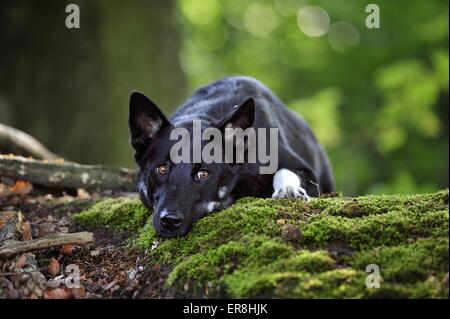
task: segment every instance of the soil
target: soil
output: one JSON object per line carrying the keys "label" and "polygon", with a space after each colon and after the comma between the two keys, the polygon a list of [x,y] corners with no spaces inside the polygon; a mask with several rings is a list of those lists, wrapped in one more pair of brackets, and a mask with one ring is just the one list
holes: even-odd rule
{"label": "soil", "polygon": [[[79,212],[91,206],[102,195],[97,194],[80,197],[60,194],[58,195],[31,195],[0,198],[0,213],[8,211],[22,211],[26,221],[31,222],[32,238],[39,238],[58,233],[68,233],[80,231],[89,231],[94,233],[94,242],[84,246],[80,246],[48,249],[34,253],[38,271],[44,275],[46,280],[46,292],[41,297],[51,299],[56,298],[168,298],[173,297],[173,292],[164,288],[164,279],[170,269],[163,269],[158,265],[151,265],[146,256],[127,247],[127,239],[132,235],[128,232],[114,232],[106,228],[82,228],[71,220],[71,215]],[[0,298],[29,298],[40,297],[30,289],[24,289],[26,282],[21,271],[16,265],[20,255],[10,260],[0,260]],[[69,292],[61,278],[68,276],[66,267],[72,264],[78,265],[80,272],[80,288]],[[49,267],[51,263],[59,264],[59,271],[50,273]]]}

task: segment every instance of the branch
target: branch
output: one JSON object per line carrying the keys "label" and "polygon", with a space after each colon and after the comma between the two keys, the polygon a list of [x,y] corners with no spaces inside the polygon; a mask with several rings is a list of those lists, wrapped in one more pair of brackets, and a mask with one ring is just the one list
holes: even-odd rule
{"label": "branch", "polygon": [[52,188],[60,189],[69,188],[102,189],[126,191],[135,191],[137,171],[117,167],[96,165],[83,165],[71,162],[57,161],[43,161],[8,155],[0,155],[0,176],[6,176],[14,179],[30,181],[30,183]]}
{"label": "branch", "polygon": [[26,156],[30,156],[37,159],[47,159],[51,160],[60,158],[61,157],[51,152],[46,148],[37,140],[35,138],[24,132],[11,127],[0,123],[0,151],[3,153],[11,153]]}
{"label": "branch", "polygon": [[34,251],[48,248],[61,246],[69,244],[82,245],[93,242],[93,234],[88,232],[77,232],[79,233],[63,234],[59,234],[33,240],[25,241],[18,241],[6,244],[0,247],[0,258],[7,259],[26,252]]}

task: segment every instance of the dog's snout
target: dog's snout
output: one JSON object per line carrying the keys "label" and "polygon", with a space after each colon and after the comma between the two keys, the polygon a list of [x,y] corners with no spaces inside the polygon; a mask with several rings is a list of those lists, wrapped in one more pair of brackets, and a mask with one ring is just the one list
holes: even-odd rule
{"label": "dog's snout", "polygon": [[168,231],[172,232],[175,231],[181,227],[183,223],[183,218],[180,216],[171,212],[167,211],[163,211],[160,216],[160,223],[161,227]]}

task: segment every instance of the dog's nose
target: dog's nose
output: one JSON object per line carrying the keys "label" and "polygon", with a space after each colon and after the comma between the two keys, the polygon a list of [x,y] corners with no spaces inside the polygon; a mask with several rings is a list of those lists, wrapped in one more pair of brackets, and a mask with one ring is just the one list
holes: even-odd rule
{"label": "dog's nose", "polygon": [[174,231],[178,229],[182,226],[183,222],[183,219],[179,216],[173,213],[167,211],[163,211],[160,216],[160,223],[162,227],[163,228],[168,231]]}

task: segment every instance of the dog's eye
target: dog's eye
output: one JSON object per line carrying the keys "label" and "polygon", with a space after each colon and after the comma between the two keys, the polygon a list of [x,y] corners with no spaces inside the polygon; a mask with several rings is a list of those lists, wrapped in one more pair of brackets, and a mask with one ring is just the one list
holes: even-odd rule
{"label": "dog's eye", "polygon": [[205,180],[208,179],[209,175],[209,172],[206,170],[204,169],[200,169],[202,170],[199,170],[197,174],[197,178],[201,180]]}
{"label": "dog's eye", "polygon": [[156,170],[159,175],[163,176],[167,174],[168,173],[168,169],[167,165],[163,164],[161,165],[159,165]]}

